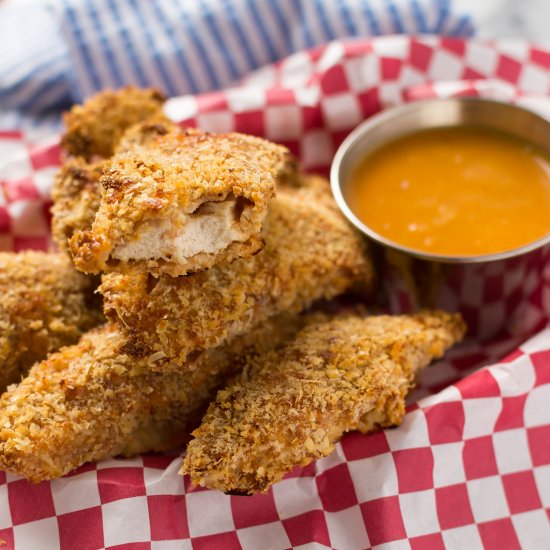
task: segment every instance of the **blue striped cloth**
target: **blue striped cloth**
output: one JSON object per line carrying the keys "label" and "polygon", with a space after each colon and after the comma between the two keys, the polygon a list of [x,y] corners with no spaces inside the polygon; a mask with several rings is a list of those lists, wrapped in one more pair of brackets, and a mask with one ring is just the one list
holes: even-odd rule
{"label": "blue striped cloth", "polygon": [[295,51],[343,37],[364,37],[396,33],[432,33],[467,37],[475,32],[471,17],[455,7],[452,0],[35,0],[31,3],[20,0],[5,0],[0,7],[0,127],[17,126],[30,119],[33,124],[48,124],[58,112],[104,88],[117,88],[127,84],[158,87],[171,96],[202,92],[227,86],[255,68],[283,57]]}

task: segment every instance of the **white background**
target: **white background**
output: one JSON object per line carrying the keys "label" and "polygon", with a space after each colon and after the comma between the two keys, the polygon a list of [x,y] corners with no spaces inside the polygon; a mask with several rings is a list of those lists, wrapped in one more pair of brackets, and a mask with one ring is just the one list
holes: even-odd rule
{"label": "white background", "polygon": [[524,38],[541,43],[550,44],[550,0],[454,0],[455,7],[463,8],[474,15],[474,19],[478,30],[478,36],[487,37],[511,37]]}

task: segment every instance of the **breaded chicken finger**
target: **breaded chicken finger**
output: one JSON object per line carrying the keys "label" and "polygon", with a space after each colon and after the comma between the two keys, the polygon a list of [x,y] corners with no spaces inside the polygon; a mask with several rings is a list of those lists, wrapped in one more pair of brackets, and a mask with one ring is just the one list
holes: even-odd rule
{"label": "breaded chicken finger", "polygon": [[322,187],[314,185],[300,189],[281,189],[271,204],[264,226],[263,237],[266,243],[264,249],[252,258],[239,260],[184,277],[173,278],[165,275],[157,279],[140,270],[123,274],[111,273],[104,275],[100,289],[105,299],[104,307],[108,317],[121,325],[128,334],[129,344],[128,352],[137,356],[155,353],[158,359],[153,365],[153,369],[164,370],[179,364],[183,369],[193,364],[183,362],[189,354],[221,344],[231,338],[247,332],[266,319],[286,311],[297,312],[306,308],[319,298],[331,298],[342,293],[358,280],[369,286],[372,281],[372,270],[363,239],[350,226],[334,205],[328,185]]}
{"label": "breaded chicken finger", "polygon": [[162,107],[166,98],[160,91],[152,89],[141,89],[131,86],[116,91],[106,90],[97,94],[80,105],[75,105],[68,113],[64,114],[63,119],[66,129],[61,141],[62,149],[70,156],[81,157],[86,161],[95,161],[99,158],[109,158],[115,151],[116,145],[126,130],[133,125],[150,118],[162,116]]}
{"label": "breaded chicken finger", "polygon": [[93,294],[99,281],[79,273],[64,254],[51,254],[30,251],[21,253],[0,252],[0,392],[4,391],[8,385],[19,380],[36,361],[44,359],[48,353],[78,341],[82,333],[104,321],[100,297]]}
{"label": "breaded chicken finger", "polygon": [[[56,175],[52,189],[52,237],[60,249],[68,251],[68,241],[77,231],[85,231],[90,229],[99,208],[101,197],[101,187],[100,180],[106,160],[102,159],[93,162],[87,161],[82,157],[68,157],[63,163],[59,171]],[[115,147],[117,151],[121,151],[136,144],[145,144],[159,135],[176,126],[161,117],[157,117],[131,127],[124,133]]]}
{"label": "breaded chicken finger", "polygon": [[132,128],[138,123],[147,120],[151,123],[161,124],[164,130],[173,126],[163,114],[162,109],[164,98],[159,92],[149,89],[141,90],[129,86],[116,92],[106,91],[98,94],[81,105],[74,106],[70,112],[65,115],[66,132],[61,142],[64,153],[64,161],[54,180],[52,191],[52,235],[55,242],[61,250],[68,250],[68,240],[78,231],[89,230],[99,207],[101,195],[99,182],[105,161],[117,151],[136,143],[146,143],[151,135],[150,129],[143,131],[136,131]]}
{"label": "breaded chicken finger", "polygon": [[256,137],[236,133],[212,134],[193,129],[183,130],[173,126],[156,125],[156,137],[145,141],[125,139],[120,151],[104,164],[100,206],[91,230],[76,233],[69,243],[77,268],[86,272],[123,271],[129,263],[137,265],[156,275],[167,273],[173,276],[183,275],[242,257],[247,257],[259,251],[263,244],[260,234],[269,199],[274,195],[277,182],[295,168],[288,149]]}
{"label": "breaded chicken finger", "polygon": [[20,384],[11,386],[0,400],[0,469],[21,475],[34,482],[56,478],[85,463],[119,455],[131,455],[174,448],[183,442],[199,420],[214,392],[229,375],[234,375],[243,364],[247,356],[272,349],[294,333],[303,321],[297,317],[285,316],[269,322],[246,336],[235,340],[229,345],[205,352],[195,359],[196,366],[185,374],[174,373],[162,374],[151,372],[147,366],[148,357],[138,361],[120,351],[124,344],[124,336],[115,325],[106,325],[85,334],[78,344],[64,348],[33,367],[28,375]]}
{"label": "breaded chicken finger", "polygon": [[182,472],[190,475],[194,484],[227,492],[250,494],[267,491],[271,484],[279,480],[296,465],[304,466],[315,459],[328,455],[345,432],[352,430],[368,432],[376,428],[398,425],[404,415],[405,397],[416,373],[464,336],[465,326],[458,315],[435,312],[410,316],[346,317],[307,326],[295,338],[281,349],[251,360],[236,381],[218,393],[216,401],[212,404],[189,445]]}

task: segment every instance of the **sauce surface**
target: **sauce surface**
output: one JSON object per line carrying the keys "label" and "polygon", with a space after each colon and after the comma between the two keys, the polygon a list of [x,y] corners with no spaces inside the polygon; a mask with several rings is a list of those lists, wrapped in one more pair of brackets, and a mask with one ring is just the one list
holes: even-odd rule
{"label": "sauce surface", "polygon": [[353,173],[344,192],[349,207],[361,221],[381,236],[401,245],[423,252],[451,256],[475,256],[507,251],[530,243],[550,233],[550,157],[533,145],[503,133],[486,128],[465,126],[427,130],[408,135],[384,145],[363,159]]}

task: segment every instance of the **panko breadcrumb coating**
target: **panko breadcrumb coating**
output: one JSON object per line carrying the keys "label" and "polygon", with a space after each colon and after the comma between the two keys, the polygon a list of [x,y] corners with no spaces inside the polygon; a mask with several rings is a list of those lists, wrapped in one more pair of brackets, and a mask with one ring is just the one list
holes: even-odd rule
{"label": "panko breadcrumb coating", "polygon": [[115,325],[105,325],[84,335],[78,344],[64,348],[33,367],[27,377],[18,385],[12,385],[0,400],[0,469],[21,475],[34,482],[56,478],[87,462],[122,455],[126,456],[178,447],[188,436],[190,429],[197,425],[206,406],[221,383],[230,375],[234,375],[250,355],[269,351],[296,332],[303,322],[299,317],[283,316],[266,323],[245,337],[234,340],[231,344],[205,352],[193,360],[197,366],[184,374],[176,373],[162,374],[151,372],[147,367],[148,357],[138,361],[120,351],[124,346],[124,336]]}
{"label": "panko breadcrumb coating", "polygon": [[52,237],[60,250],[68,251],[68,240],[73,236],[75,232],[85,230],[90,228],[99,207],[100,199],[100,185],[99,180],[102,173],[103,161],[92,163],[86,161],[81,157],[74,157],[66,160],[55,177],[52,189],[52,196],[53,204],[51,209],[52,217]]}
{"label": "panko breadcrumb coating", "polygon": [[227,492],[250,494],[267,491],[271,484],[279,480],[296,465],[304,466],[316,459],[328,455],[345,432],[355,429],[365,433],[380,427],[394,426],[401,422],[405,408],[405,397],[416,373],[464,336],[465,327],[460,316],[439,312],[410,316],[346,317],[307,326],[291,341],[280,349],[253,359],[246,366],[237,380],[219,392],[189,445],[182,472],[190,475],[194,484]]}
{"label": "panko breadcrumb coating", "polygon": [[[163,114],[162,109],[164,98],[159,92],[149,89],[144,90],[128,87],[115,92],[108,91],[98,94],[83,104],[75,106],[64,116],[67,129],[61,143],[64,150],[64,162],[55,178],[52,193],[52,237],[60,250],[68,251],[68,241],[76,232],[90,229],[100,204],[101,194],[99,182],[106,159],[116,152],[136,143],[147,143],[154,131],[150,129],[161,125],[163,129],[175,127]],[[145,129],[135,129],[136,125],[147,120],[150,125]]]}
{"label": "panko breadcrumb coating", "polygon": [[184,277],[173,278],[165,275],[157,279],[140,270],[120,274],[112,273],[104,275],[100,289],[105,299],[104,306],[107,317],[120,324],[129,335],[129,352],[137,356],[156,353],[159,358],[152,367],[161,371],[175,364],[188,367],[183,361],[188,354],[219,345],[231,338],[247,332],[266,319],[286,311],[296,313],[306,308],[316,300],[338,296],[358,280],[369,286],[372,280],[372,267],[362,238],[351,227],[338,210],[331,196],[328,186],[308,185],[299,189],[282,188],[271,202],[264,226],[263,237],[266,243],[264,249],[254,257],[221,265]]}
{"label": "panko breadcrumb coating", "polygon": [[124,271],[128,265],[137,265],[156,275],[164,273],[179,276],[257,253],[264,244],[260,235],[269,199],[274,195],[277,182],[295,168],[288,149],[256,137],[236,133],[212,134],[198,130],[147,124],[146,128],[152,129],[154,137],[144,142],[125,138],[123,150],[106,162],[101,180],[101,197],[100,206],[91,230],[76,233],[69,242],[76,267],[85,272]]}
{"label": "panko breadcrumb coating", "polygon": [[[52,234],[54,241],[61,250],[68,250],[68,240],[78,231],[84,231],[90,229],[100,205],[101,195],[100,179],[102,175],[105,159],[90,163],[81,157],[68,157],[63,163],[54,180],[52,191]],[[162,118],[152,118],[146,123],[140,123],[129,128],[123,135],[116,147],[118,152],[137,143],[144,144],[176,126]]]}
{"label": "panko breadcrumb coating", "polygon": [[104,321],[99,297],[94,292],[99,281],[79,273],[64,254],[51,254],[30,251],[20,253],[0,252],[0,392],[4,391],[8,385],[19,380],[36,361],[44,359],[47,354],[63,346],[77,342],[82,333]]}
{"label": "panko breadcrumb coating", "polygon": [[159,116],[153,116],[137,123],[127,129],[117,143],[115,149],[114,153],[120,153],[131,149],[138,146],[149,146],[162,136],[172,132],[181,131],[176,123],[169,120],[162,114]]}
{"label": "panko breadcrumb coating", "polygon": [[152,89],[141,89],[130,86],[116,91],[107,90],[97,94],[86,101],[81,105],[76,105],[63,117],[66,130],[61,141],[62,148],[70,156],[82,157],[85,161],[95,161],[98,157],[107,158],[114,154],[116,145],[126,129],[135,124],[152,117],[162,116],[162,107],[166,98],[160,91]]}

